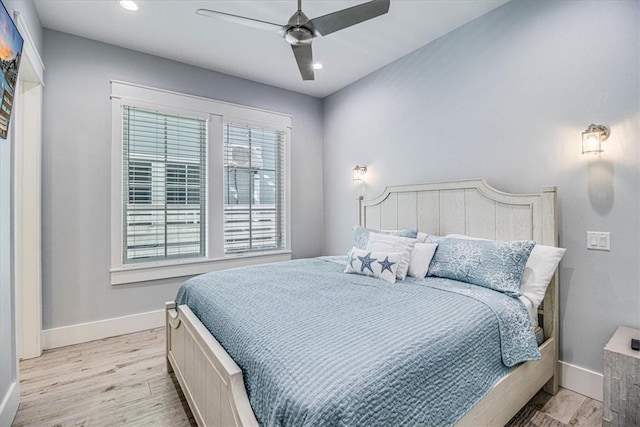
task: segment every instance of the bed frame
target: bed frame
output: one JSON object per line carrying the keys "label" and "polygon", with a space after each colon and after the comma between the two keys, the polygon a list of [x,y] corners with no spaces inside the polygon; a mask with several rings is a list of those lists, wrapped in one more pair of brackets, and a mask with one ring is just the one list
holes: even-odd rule
{"label": "bed frame", "polygon": [[[483,179],[389,187],[377,198],[367,201],[359,198],[358,220],[361,225],[372,228],[387,229],[417,228],[421,231],[434,235],[461,234],[499,240],[529,239],[545,245],[557,246],[556,187],[545,187],[540,194],[508,194],[492,188]],[[177,307],[173,301],[166,304],[166,352],[168,373],[174,372],[199,426],[258,426],[257,421],[250,405],[244,385],[242,371],[188,307],[184,305]],[[540,347],[542,360],[524,363],[507,374],[458,422],[458,426],[504,425],[542,388],[554,395],[558,389],[558,281],[556,273],[550,284],[540,310],[542,316],[545,340]]]}

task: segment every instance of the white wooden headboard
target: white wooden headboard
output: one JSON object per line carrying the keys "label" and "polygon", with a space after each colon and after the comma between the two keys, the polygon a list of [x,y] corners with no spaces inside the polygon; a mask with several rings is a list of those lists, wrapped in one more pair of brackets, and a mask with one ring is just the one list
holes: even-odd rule
{"label": "white wooden headboard", "polygon": [[545,187],[540,194],[510,194],[499,191],[490,186],[482,179],[457,181],[387,187],[381,196],[367,201],[360,199],[359,208],[359,223],[363,226],[379,229],[394,229],[417,228],[423,232],[436,235],[459,234],[498,240],[525,239],[552,246],[557,246],[556,202],[556,187]]}
{"label": "white wooden headboard", "polygon": [[[490,186],[482,179],[467,180],[387,187],[379,197],[369,200],[359,199],[359,222],[362,226],[379,229],[397,229],[416,228],[425,233],[443,236],[449,234],[460,234],[498,240],[515,240],[524,239],[550,246],[558,246],[558,232],[556,211],[557,197],[557,187],[545,187],[541,193],[533,194],[511,194],[500,191]],[[557,340],[558,326],[558,277],[556,273],[549,286],[542,307],[544,333],[547,338],[551,337]]]}

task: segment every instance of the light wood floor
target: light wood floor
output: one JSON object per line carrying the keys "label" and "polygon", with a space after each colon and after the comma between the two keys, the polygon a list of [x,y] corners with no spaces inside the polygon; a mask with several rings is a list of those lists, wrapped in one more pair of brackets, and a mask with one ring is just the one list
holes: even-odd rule
{"label": "light wood floor", "polygon": [[[196,426],[192,416],[173,376],[166,375],[164,356],[164,329],[157,329],[45,351],[42,357],[21,362],[20,371],[21,402],[13,426],[119,426]],[[543,427],[581,426],[586,427],[601,425],[602,411],[601,403],[562,388],[555,397],[542,392],[535,396],[509,423],[510,427],[536,426]]]}

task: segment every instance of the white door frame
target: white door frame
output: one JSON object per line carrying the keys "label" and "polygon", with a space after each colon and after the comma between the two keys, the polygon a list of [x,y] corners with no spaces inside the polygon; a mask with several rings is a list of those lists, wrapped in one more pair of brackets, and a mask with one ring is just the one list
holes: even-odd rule
{"label": "white door frame", "polygon": [[24,39],[24,43],[14,106],[14,219],[15,232],[14,237],[14,266],[16,290],[16,349],[18,358],[23,359],[38,357],[42,354],[41,335],[42,325],[41,278],[41,151],[43,76],[45,67],[24,21],[18,12],[14,12],[14,20],[19,31]]}

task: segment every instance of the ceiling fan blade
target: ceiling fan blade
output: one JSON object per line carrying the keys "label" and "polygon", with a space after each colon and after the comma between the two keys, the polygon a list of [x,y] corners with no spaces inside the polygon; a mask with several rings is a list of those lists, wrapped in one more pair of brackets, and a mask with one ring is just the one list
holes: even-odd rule
{"label": "ceiling fan blade", "polygon": [[207,17],[211,17],[223,19],[227,21],[264,30],[277,32],[282,31],[283,27],[282,25],[241,16],[207,9],[196,9],[196,14]]}
{"label": "ceiling fan blade", "polygon": [[291,46],[303,80],[314,80],[313,60],[311,44],[304,44],[302,45],[293,45]]}
{"label": "ceiling fan blade", "polygon": [[310,22],[315,30],[315,35],[325,36],[337,31],[368,20],[387,13],[390,5],[390,0],[371,0],[371,1],[332,13],[312,19]]}

